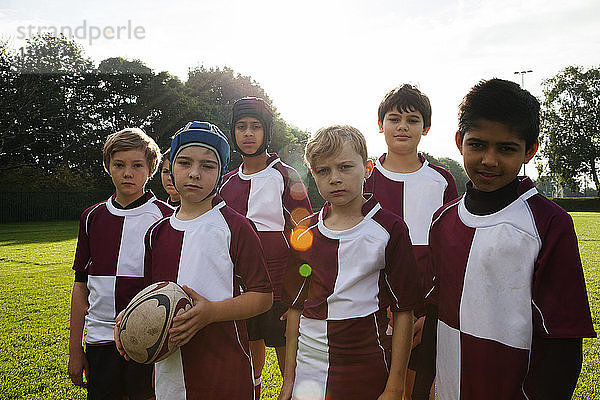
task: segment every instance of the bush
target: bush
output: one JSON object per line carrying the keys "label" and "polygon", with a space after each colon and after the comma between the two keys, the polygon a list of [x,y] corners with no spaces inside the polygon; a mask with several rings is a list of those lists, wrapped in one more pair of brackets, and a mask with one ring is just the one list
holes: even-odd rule
{"label": "bush", "polygon": [[105,200],[112,194],[112,190],[100,191],[74,192],[46,190],[44,191],[32,191],[10,192],[4,191],[0,192],[0,223],[15,222],[37,221],[60,220],[78,220],[82,212],[88,207],[101,201]]}
{"label": "bush", "polygon": [[600,198],[596,197],[578,197],[574,198],[551,198],[554,202],[567,211],[571,212],[576,211],[591,211],[600,212]]}

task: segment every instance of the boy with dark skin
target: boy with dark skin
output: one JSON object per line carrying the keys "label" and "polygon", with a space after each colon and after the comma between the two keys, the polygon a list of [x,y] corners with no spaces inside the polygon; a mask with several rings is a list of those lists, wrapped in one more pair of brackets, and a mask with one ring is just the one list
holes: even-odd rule
{"label": "boy with dark skin", "polygon": [[252,221],[256,226],[267,260],[267,266],[274,292],[273,306],[270,310],[248,321],[248,331],[254,368],[257,399],[260,395],[261,375],[265,360],[265,345],[275,349],[281,374],[284,370],[285,354],[285,322],[280,319],[287,308],[280,302],[283,277],[289,253],[289,237],[292,227],[311,212],[310,202],[303,183],[296,170],[282,162],[276,154],[269,154],[267,150],[272,136],[273,114],[270,106],[262,99],[254,97],[246,97],[235,101],[232,112],[231,140],[234,148],[242,155],[243,163],[224,177],[219,193],[228,205]]}
{"label": "boy with dark skin", "polygon": [[465,169],[470,179],[465,195],[437,211],[429,233],[436,286],[431,298],[439,308],[437,359],[437,399],[570,399],[578,378],[582,361],[582,337],[596,337],[592,324],[576,237],[571,218],[564,210],[538,193],[529,178],[518,176],[521,166],[531,160],[538,148],[539,106],[537,99],[513,82],[493,79],[478,83],[465,97],[460,107],[456,144],[463,157]]}

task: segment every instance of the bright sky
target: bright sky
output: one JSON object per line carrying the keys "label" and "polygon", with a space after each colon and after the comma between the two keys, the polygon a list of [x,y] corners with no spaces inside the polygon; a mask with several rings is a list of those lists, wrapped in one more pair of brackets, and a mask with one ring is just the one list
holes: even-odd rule
{"label": "bright sky", "polygon": [[[188,69],[198,66],[227,66],[244,75],[249,75],[266,90],[283,118],[289,123],[312,132],[323,126],[339,122],[354,125],[366,135],[370,154],[376,156],[385,151],[385,143],[377,128],[377,106],[386,92],[402,82],[416,84],[431,100],[433,111],[431,132],[421,141],[421,149],[437,157],[445,156],[461,160],[453,141],[458,106],[465,93],[480,79],[499,77],[521,83],[521,76],[514,71],[534,70],[524,76],[525,87],[538,97],[542,96],[541,82],[569,65],[597,66],[600,62],[600,2],[596,0],[460,0],[302,1],[145,1],[67,1],[0,0],[0,36],[16,48],[21,47],[30,25],[34,31],[45,26],[80,28],[78,41],[96,62],[114,56],[140,59],[156,71],[168,71],[186,81]],[[120,39],[101,37],[94,40],[92,28],[115,30],[129,24],[131,29],[122,29]],[[534,168],[528,168],[527,173],[535,177]]]}

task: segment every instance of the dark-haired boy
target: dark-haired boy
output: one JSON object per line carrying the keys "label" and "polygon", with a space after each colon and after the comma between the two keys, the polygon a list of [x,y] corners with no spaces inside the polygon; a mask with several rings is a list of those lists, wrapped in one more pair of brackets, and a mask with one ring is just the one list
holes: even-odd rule
{"label": "dark-haired boy", "polygon": [[437,399],[529,399],[570,399],[578,378],[582,361],[582,337],[596,337],[592,324],[576,237],[571,218],[564,210],[538,193],[528,177],[517,177],[522,164],[529,162],[538,149],[539,119],[539,103],[531,94],[512,82],[493,78],[475,85],[462,101],[456,143],[463,157],[465,169],[470,179],[466,194],[437,211],[430,232],[430,244],[436,279],[436,297],[439,310],[437,349]]}
{"label": "dark-haired boy", "polygon": [[[156,199],[152,192],[145,190],[145,184],[156,171],[161,159],[160,151],[153,139],[137,128],[128,128],[108,136],[103,148],[103,164],[115,187],[115,194],[109,199],[88,208],[81,214],[77,248],[74,261],[75,281],[72,294],[70,324],[69,361],[68,373],[73,383],[85,387],[84,372],[87,379],[88,399],[105,398],[116,399],[126,395],[131,399],[147,399],[155,396],[151,381],[153,367],[124,360],[117,352],[113,338],[113,330],[117,314],[122,311],[137,292],[144,287],[144,234],[153,223],[174,212],[170,206]],[[82,344],[84,324],[87,328],[85,353]]]}
{"label": "dark-haired boy", "polygon": [[[418,153],[418,146],[422,137],[428,133],[431,125],[431,106],[428,97],[412,85],[404,84],[388,92],[379,105],[378,114],[379,131],[384,134],[388,150],[387,154],[383,154],[376,162],[372,174],[365,182],[365,193],[373,193],[382,207],[401,217],[408,226],[413,249],[417,260],[422,288],[427,292],[433,287],[428,246],[428,234],[433,214],[442,205],[458,197],[456,185],[452,176],[448,171],[427,161],[423,155]],[[428,399],[435,374],[435,324],[431,323],[435,318],[435,308],[426,311],[432,316],[426,324],[428,331],[424,333],[425,309],[421,307],[415,311],[416,317],[414,330],[415,336],[407,377],[405,398],[416,400]]]}
{"label": "dark-haired boy", "polygon": [[169,151],[163,152],[162,160],[159,166],[159,171],[161,179],[161,183],[164,189],[168,196],[166,200],[167,204],[175,208],[177,208],[181,203],[180,196],[175,187],[172,181],[170,170],[170,166]]}
{"label": "dark-haired boy", "polygon": [[273,305],[270,310],[247,321],[250,346],[254,367],[256,391],[259,396],[262,370],[265,362],[265,345],[275,348],[281,373],[283,374],[285,358],[285,321],[279,320],[287,308],[280,302],[284,275],[290,250],[287,239],[294,225],[312,212],[306,189],[299,175],[295,169],[283,163],[276,154],[268,154],[267,151],[272,135],[273,113],[270,107],[262,98],[246,97],[235,102],[232,110],[231,133],[231,141],[235,150],[242,154],[244,163],[224,177],[219,193],[228,205],[252,221],[256,226],[264,251],[267,262],[267,267],[274,291]]}

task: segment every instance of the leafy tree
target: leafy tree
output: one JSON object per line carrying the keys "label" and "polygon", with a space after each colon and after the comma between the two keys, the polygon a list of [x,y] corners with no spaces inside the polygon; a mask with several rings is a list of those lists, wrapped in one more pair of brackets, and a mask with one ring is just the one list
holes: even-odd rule
{"label": "leafy tree", "polygon": [[97,72],[96,77],[98,83],[95,89],[95,97],[100,119],[102,123],[101,129],[110,133],[133,126],[145,129],[149,126],[152,116],[152,108],[146,105],[140,104],[144,92],[154,76],[153,72],[139,60],[130,61],[119,57],[105,59],[100,62]]}
{"label": "leafy tree", "polygon": [[[302,161],[298,162],[297,154],[302,154],[310,133],[288,125],[279,115],[276,108],[262,87],[250,77],[237,74],[229,67],[208,68],[201,66],[190,71],[185,86],[189,95],[196,100],[199,112],[195,119],[208,120],[218,125],[229,136],[233,103],[240,98],[247,96],[261,97],[271,106],[274,112],[274,119],[272,129],[272,139],[268,151],[278,153],[284,161],[303,170]],[[233,153],[229,168],[236,168],[241,162],[241,154]]]}
{"label": "leafy tree", "polygon": [[[90,186],[110,184],[100,162],[102,146],[108,134],[129,126],[140,126],[166,147],[177,128],[197,114],[196,101],[186,94],[184,85],[177,79],[164,72],[156,74],[139,60],[130,61],[118,57],[106,59],[96,68],[74,41],[49,35],[31,38],[21,56],[9,49],[6,43],[0,43],[0,159],[0,171],[12,171],[28,174],[27,167],[34,167],[48,180],[58,180],[67,167]],[[8,174],[3,174],[2,181],[8,181]]]}
{"label": "leafy tree", "polygon": [[89,74],[93,69],[93,65],[89,59],[85,58],[80,47],[74,42],[61,37],[45,35],[29,39],[22,57],[9,50],[5,43],[1,47],[1,65],[2,95],[0,99],[0,107],[2,114],[0,121],[0,170],[8,170],[28,166],[35,166],[47,170],[58,164],[66,164],[82,144],[82,138],[77,134],[90,124]]}
{"label": "leafy tree", "polygon": [[446,157],[442,157],[438,159],[439,165],[443,167],[449,171],[454,177],[458,192],[459,195],[463,194],[466,190],[466,184],[469,180],[469,179],[464,169],[460,163],[450,158]]}
{"label": "leafy tree", "polygon": [[559,178],[559,183],[568,185],[573,192],[577,192],[578,185],[577,181],[588,177],[594,182],[596,189],[600,188],[598,173],[600,162],[600,68],[591,68],[585,71],[582,67],[570,66],[544,82],[544,98],[542,112],[541,140],[542,148],[541,153],[547,160],[547,164],[538,166],[541,174],[553,175]]}
{"label": "leafy tree", "polygon": [[203,119],[208,120],[216,124],[222,129],[229,131],[231,114],[231,110],[234,102],[241,97],[250,96],[260,97],[272,105],[271,101],[259,84],[250,77],[237,74],[229,67],[224,67],[208,68],[202,66],[189,71],[188,78],[185,84],[188,94],[198,101],[202,114]]}
{"label": "leafy tree", "polygon": [[166,72],[161,72],[153,76],[140,100],[140,104],[153,113],[153,117],[148,132],[157,142],[161,149],[165,150],[170,146],[171,138],[177,130],[184,126],[186,122],[199,119],[198,115],[201,111],[198,101],[187,94],[185,86],[178,78],[173,76]]}
{"label": "leafy tree", "polygon": [[[188,80],[184,83],[166,72],[155,73],[140,60],[129,60],[119,57],[106,58],[96,68],[74,41],[48,34],[31,38],[20,55],[10,49],[6,43],[0,41],[0,187],[54,188],[73,189],[110,187],[110,182],[102,168],[101,150],[107,135],[124,128],[134,126],[140,127],[156,140],[161,148],[167,149],[171,136],[189,120],[208,120],[215,123],[228,134],[233,101],[245,96],[258,96],[273,104],[264,90],[250,77],[237,74],[229,68],[198,68],[190,71]],[[288,125],[280,116],[272,104],[274,110],[273,137],[269,150],[280,154],[283,160],[298,169],[309,184],[302,160],[302,155],[309,133]],[[234,153],[232,166],[240,165],[241,157]]]}

